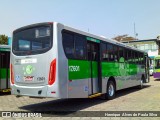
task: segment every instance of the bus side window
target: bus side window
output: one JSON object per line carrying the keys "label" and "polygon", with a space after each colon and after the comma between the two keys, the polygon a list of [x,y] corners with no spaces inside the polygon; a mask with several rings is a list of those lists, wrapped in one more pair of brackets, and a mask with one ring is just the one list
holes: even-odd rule
{"label": "bus side window", "polygon": [[141,53],[141,64],[144,65],[144,55],[145,54]]}
{"label": "bus side window", "polygon": [[133,51],[129,50],[128,53],[128,62],[132,64],[133,62],[133,56],[132,55]]}
{"label": "bus side window", "polygon": [[73,34],[67,33],[64,32],[63,35],[63,45],[65,53],[68,59],[69,58],[75,58],[74,51],[74,38]]}
{"label": "bus side window", "polygon": [[133,63],[136,64],[136,51],[133,51],[133,55],[132,53],[133,57],[133,61],[134,59]]}
{"label": "bus side window", "polygon": [[142,53],[138,52],[138,56],[139,64],[141,64],[141,54]]}
{"label": "bus side window", "polygon": [[86,59],[86,42],[85,37],[84,37],[80,35],[75,34],[75,38],[74,36],[75,42],[75,51],[76,59]]}
{"label": "bus side window", "polygon": [[138,54],[136,50],[135,53],[135,64],[138,64]]}
{"label": "bus side window", "polygon": [[113,45],[111,44],[107,44],[107,49],[109,57],[109,61],[114,61],[113,49]]}
{"label": "bus side window", "polygon": [[103,43],[101,43],[101,47],[102,55],[102,60],[104,61],[108,61],[108,57],[107,44]]}
{"label": "bus side window", "polygon": [[87,44],[87,49],[88,59],[89,61],[93,59],[92,58],[90,47],[91,47],[90,44]]}
{"label": "bus side window", "polygon": [[98,59],[98,47],[94,45],[92,45],[92,52],[93,50],[92,55],[92,60],[97,61]]}
{"label": "bus side window", "polygon": [[118,62],[119,59],[118,48],[117,46],[114,46],[114,61],[117,62]]}
{"label": "bus side window", "polygon": [[128,62],[128,49],[124,49],[125,56],[124,59],[125,57],[125,62]]}
{"label": "bus side window", "polygon": [[120,58],[124,58],[124,48],[123,47],[119,47],[119,61],[120,59]]}
{"label": "bus side window", "polygon": [[156,62],[155,67],[157,69],[159,69],[160,67],[160,60],[158,59],[159,60],[155,60],[155,64]]}

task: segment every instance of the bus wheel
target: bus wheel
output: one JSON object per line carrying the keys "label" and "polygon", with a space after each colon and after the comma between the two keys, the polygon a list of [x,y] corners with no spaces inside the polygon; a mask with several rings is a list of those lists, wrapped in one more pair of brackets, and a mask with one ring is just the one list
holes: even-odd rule
{"label": "bus wheel", "polygon": [[106,98],[110,100],[114,98],[115,96],[115,86],[114,82],[110,80],[109,82],[108,80],[107,89]]}

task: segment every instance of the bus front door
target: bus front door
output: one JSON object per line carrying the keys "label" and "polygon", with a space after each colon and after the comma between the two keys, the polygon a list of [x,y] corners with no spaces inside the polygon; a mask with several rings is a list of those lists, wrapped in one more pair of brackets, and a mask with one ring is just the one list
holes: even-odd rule
{"label": "bus front door", "polygon": [[89,63],[90,61],[90,66],[89,70],[90,68],[89,72],[90,71],[89,86],[89,95],[95,94],[101,92],[100,89],[101,91],[100,84],[101,84],[100,81],[101,83],[100,78],[100,56],[99,51],[100,53],[99,47],[99,43],[96,43],[89,41],[88,40],[87,44],[88,58]]}

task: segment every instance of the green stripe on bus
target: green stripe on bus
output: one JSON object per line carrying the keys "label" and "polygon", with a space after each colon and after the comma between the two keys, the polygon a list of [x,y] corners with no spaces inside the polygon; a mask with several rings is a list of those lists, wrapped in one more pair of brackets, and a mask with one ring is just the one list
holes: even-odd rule
{"label": "green stripe on bus", "polygon": [[88,78],[89,78],[91,73],[89,72],[91,72],[89,68],[90,68],[90,62],[89,61],[77,60],[68,60],[68,66],[69,76],[69,80],[83,79]]}
{"label": "green stripe on bus", "polygon": [[138,68],[136,64],[121,63],[111,62],[102,62],[102,77],[117,76],[125,76],[134,75],[138,73],[139,72]]}
{"label": "green stripe on bus", "polygon": [[[94,61],[92,61],[92,73],[93,78],[97,78],[98,76],[98,62]],[[89,68],[90,70],[91,68],[91,67]]]}
{"label": "green stripe on bus", "polygon": [[102,68],[102,75],[103,77],[116,76],[120,76],[119,69],[119,64],[118,63],[110,62],[102,62],[102,66],[101,64]]}
{"label": "green stripe on bus", "polygon": [[[69,78],[69,80],[73,80],[84,79],[91,78],[91,63],[92,65],[92,74],[93,78],[97,78],[98,76],[98,62],[94,61],[90,62],[92,61],[76,60],[68,60],[68,68],[69,74],[68,72]],[[138,65],[134,64],[130,64],[123,62],[125,63],[115,62],[101,62],[102,72],[102,77],[119,76],[126,76],[135,75],[139,72],[143,71],[145,69],[138,68]]]}
{"label": "green stripe on bus", "polygon": [[[1,73],[0,78],[3,79],[7,77],[7,73],[6,68],[1,68],[0,71],[0,75]],[[8,68],[8,79],[10,76],[10,70]]]}

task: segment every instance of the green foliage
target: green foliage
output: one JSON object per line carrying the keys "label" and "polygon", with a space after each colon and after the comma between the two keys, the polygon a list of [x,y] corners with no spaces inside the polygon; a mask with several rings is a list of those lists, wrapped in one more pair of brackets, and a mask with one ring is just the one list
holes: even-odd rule
{"label": "green foliage", "polygon": [[120,42],[127,41],[138,40],[136,38],[129,36],[126,34],[124,35],[119,35],[113,38],[115,40]]}
{"label": "green foliage", "polygon": [[0,35],[0,44],[4,44],[7,45],[8,43],[8,36],[4,35]]}

